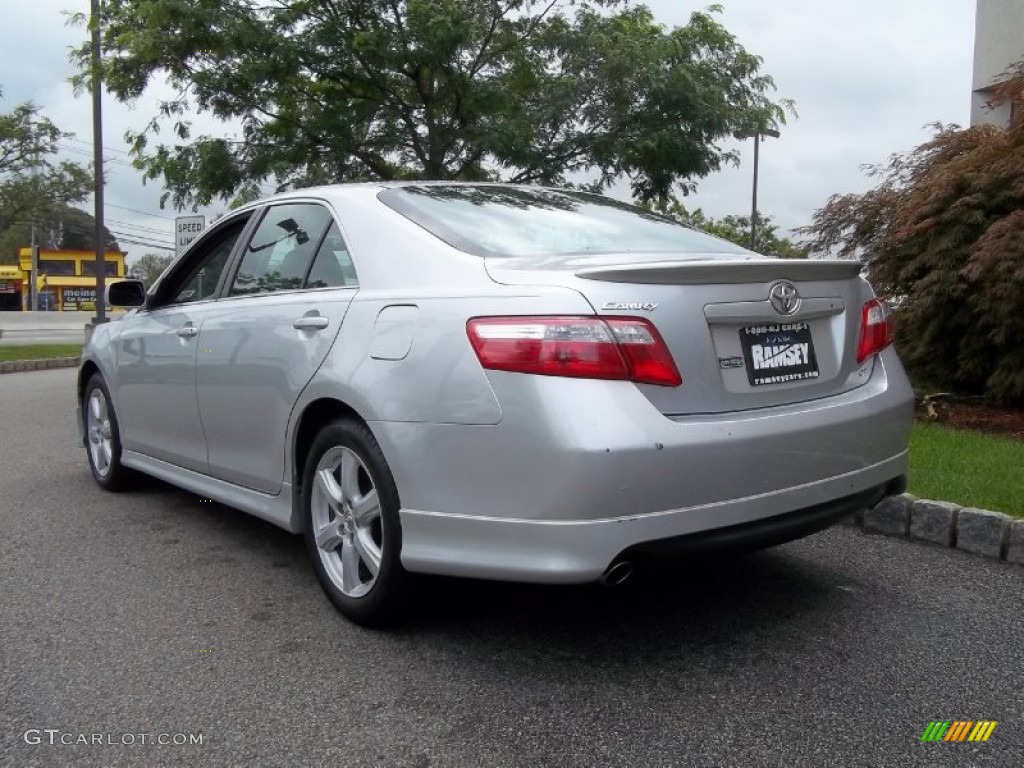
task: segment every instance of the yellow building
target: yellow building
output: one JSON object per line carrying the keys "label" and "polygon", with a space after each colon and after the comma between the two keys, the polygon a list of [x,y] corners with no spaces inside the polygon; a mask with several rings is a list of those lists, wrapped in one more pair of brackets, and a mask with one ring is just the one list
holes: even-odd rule
{"label": "yellow building", "polygon": [[[39,273],[35,280],[39,294],[39,309],[60,311],[95,310],[97,274],[95,254],[91,251],[69,250],[41,250],[39,252]],[[19,255],[19,268],[0,266],[0,270],[13,270],[18,272],[19,276],[4,277],[6,272],[0,271],[0,309],[31,309],[29,291],[32,267],[31,248],[21,248]],[[125,278],[125,253],[118,251],[106,251],[105,256],[106,283],[115,282]],[[11,292],[3,293],[5,283]],[[11,299],[12,293],[17,293],[18,299]]]}
{"label": "yellow building", "polygon": [[9,265],[0,265],[0,311],[18,311],[23,309],[22,297],[23,289],[25,285],[25,276],[19,266]]}

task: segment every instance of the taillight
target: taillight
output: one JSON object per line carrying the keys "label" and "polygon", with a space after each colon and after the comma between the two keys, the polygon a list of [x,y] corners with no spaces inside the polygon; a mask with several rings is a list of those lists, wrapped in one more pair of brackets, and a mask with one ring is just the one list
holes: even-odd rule
{"label": "taillight", "polygon": [[646,319],[624,317],[523,316],[519,317],[487,317],[471,319],[467,325],[468,337],[483,367],[487,369],[554,376],[622,380],[667,386],[678,386],[683,382],[666,345],[654,326]]}
{"label": "taillight", "polygon": [[861,363],[872,355],[883,350],[891,344],[891,334],[890,317],[887,305],[882,300],[872,299],[863,305],[857,353],[857,363]]}

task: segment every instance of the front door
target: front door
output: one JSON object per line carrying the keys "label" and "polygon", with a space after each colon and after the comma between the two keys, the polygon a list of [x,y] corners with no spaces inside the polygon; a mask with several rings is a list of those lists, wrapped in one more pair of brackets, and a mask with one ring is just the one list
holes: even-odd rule
{"label": "front door", "polygon": [[247,217],[242,217],[211,230],[191,248],[185,260],[156,287],[154,296],[147,307],[126,317],[117,340],[117,386],[114,395],[118,407],[122,444],[125,449],[203,473],[208,471],[207,451],[196,400],[195,363],[199,348],[199,333],[207,314],[214,305],[231,254],[245,226]]}

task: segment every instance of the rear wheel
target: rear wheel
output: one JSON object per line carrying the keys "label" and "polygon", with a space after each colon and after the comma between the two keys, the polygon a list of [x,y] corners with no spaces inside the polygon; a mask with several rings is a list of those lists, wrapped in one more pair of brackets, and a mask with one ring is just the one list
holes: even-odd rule
{"label": "rear wheel", "polygon": [[306,520],[306,545],[320,584],[330,599],[345,616],[359,624],[378,626],[397,620],[405,606],[409,578],[400,563],[401,539],[398,493],[392,474],[374,437],[365,425],[352,419],[341,419],[327,426],[316,436],[305,465],[302,496]]}
{"label": "rear wheel", "polygon": [[105,383],[100,373],[95,373],[89,380],[84,391],[82,403],[83,424],[90,467],[93,476],[98,485],[107,490],[115,491],[128,487],[135,474],[121,464],[121,449],[118,421]]}

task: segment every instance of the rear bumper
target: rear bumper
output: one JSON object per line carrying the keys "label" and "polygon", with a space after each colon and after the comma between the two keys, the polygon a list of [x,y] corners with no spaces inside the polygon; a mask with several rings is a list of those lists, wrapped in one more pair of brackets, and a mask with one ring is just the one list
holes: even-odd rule
{"label": "rear bumper", "polygon": [[905,487],[906,452],[876,465],[849,475],[768,494],[691,508],[669,510],[659,513],[600,520],[567,522],[501,519],[433,513],[407,509],[400,511],[403,531],[402,563],[409,571],[462,577],[545,583],[583,583],[597,580],[615,560],[641,556],[677,556],[717,550],[740,550],[774,545],[813,533]]}
{"label": "rear bumper", "polygon": [[736,525],[665,539],[637,544],[622,551],[615,559],[631,561],[649,558],[660,559],[728,552],[740,552],[774,546],[819,532],[863,509],[873,506],[886,497],[904,492],[907,484],[905,475],[869,490],[840,499],[787,513]]}
{"label": "rear bumper", "polygon": [[895,490],[907,471],[907,443],[912,420],[913,394],[894,353],[889,349],[877,361],[869,382],[841,395],[784,407],[672,419],[660,414],[630,383],[496,375],[491,380],[504,410],[498,425],[370,423],[393,470],[402,501],[403,563],[410,571],[460,576],[554,583],[586,582],[599,578],[609,564],[630,548],[668,549],[670,545],[654,543],[702,534],[681,548],[709,545],[767,546],[815,531]]}

